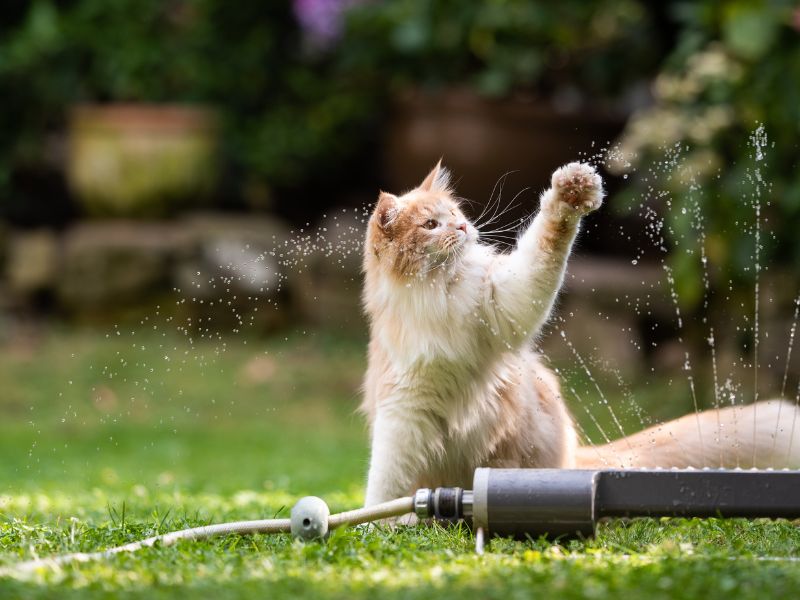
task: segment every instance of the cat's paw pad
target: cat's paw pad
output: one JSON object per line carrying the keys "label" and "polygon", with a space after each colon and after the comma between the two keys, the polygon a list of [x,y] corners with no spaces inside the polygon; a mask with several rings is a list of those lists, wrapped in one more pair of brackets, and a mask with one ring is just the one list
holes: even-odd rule
{"label": "cat's paw pad", "polygon": [[563,203],[570,207],[579,214],[584,214],[597,209],[601,206],[604,193],[602,180],[593,166],[583,163],[573,162],[561,167],[554,172],[551,184],[557,198]]}

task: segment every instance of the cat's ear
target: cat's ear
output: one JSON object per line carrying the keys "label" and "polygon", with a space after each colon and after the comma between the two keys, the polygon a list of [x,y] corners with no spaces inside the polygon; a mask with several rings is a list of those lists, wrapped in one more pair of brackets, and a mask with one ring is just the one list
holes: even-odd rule
{"label": "cat's ear", "polygon": [[442,166],[441,158],[436,165],[427,176],[419,187],[420,190],[427,192],[445,192],[449,191],[450,183],[450,174],[449,170]]}
{"label": "cat's ear", "polygon": [[388,230],[395,219],[399,211],[398,206],[398,200],[396,196],[385,192],[381,192],[377,204],[375,211],[376,222],[379,228],[384,232]]}

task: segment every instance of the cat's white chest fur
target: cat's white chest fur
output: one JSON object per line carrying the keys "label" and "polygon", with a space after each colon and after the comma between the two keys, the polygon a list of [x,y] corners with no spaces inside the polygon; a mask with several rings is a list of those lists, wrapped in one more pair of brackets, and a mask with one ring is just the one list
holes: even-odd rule
{"label": "cat's white chest fur", "polygon": [[405,371],[439,360],[462,361],[479,352],[481,343],[479,332],[482,295],[488,258],[483,247],[476,247],[471,256],[465,258],[465,263],[459,273],[445,282],[440,278],[405,284],[383,279],[378,292],[382,297],[386,318],[376,323],[373,330],[396,370]]}

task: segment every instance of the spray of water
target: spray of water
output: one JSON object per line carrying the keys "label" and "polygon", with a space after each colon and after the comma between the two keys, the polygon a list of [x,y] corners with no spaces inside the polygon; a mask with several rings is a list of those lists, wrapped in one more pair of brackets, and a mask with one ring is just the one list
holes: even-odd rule
{"label": "spray of water", "polygon": [[[178,307],[189,305],[204,309],[181,317],[160,308],[130,329],[116,325],[108,335],[127,339],[130,351],[119,351],[104,364],[92,366],[102,381],[91,390],[99,403],[128,367],[135,366],[138,374],[133,384],[145,400],[130,397],[125,413],[103,415],[102,422],[116,422],[131,415],[137,403],[159,395],[162,375],[194,365],[203,370],[221,369],[219,360],[233,344],[247,344],[247,331],[256,327],[258,312],[281,310],[281,293],[320,256],[329,271],[344,272],[346,262],[359,257],[369,205],[341,214],[329,215],[323,225],[298,229],[268,248],[255,248],[250,245],[218,247],[216,254],[217,268],[211,273],[198,271],[182,285],[175,288],[173,300]],[[654,317],[653,306],[661,300],[670,305],[682,356],[682,370],[695,414],[700,412],[701,404],[695,367],[686,336],[687,326],[669,258],[673,252],[684,251],[681,238],[665,224],[665,211],[689,211],[695,233],[703,284],[702,321],[710,357],[713,406],[717,412],[716,443],[720,449],[721,463],[723,439],[732,433],[722,431],[719,412],[726,403],[734,407],[743,395],[741,382],[729,376],[721,383],[716,328],[708,316],[711,288],[704,222],[709,219],[692,193],[681,203],[675,202],[670,193],[657,187],[658,173],[652,171],[641,175],[650,183],[637,203],[649,246],[634,247],[629,262],[635,274],[655,255],[663,276],[661,288],[643,286],[641,294],[621,299],[636,317]],[[569,401],[578,407],[606,444],[612,441],[597,410],[599,405],[620,437],[626,433],[616,409],[623,405],[614,400],[620,396],[641,427],[652,424],[652,418],[639,402],[636,391],[649,382],[625,382],[623,374],[600,356],[585,356],[567,333],[568,318],[562,315],[556,331],[576,370],[590,382],[597,401],[592,407],[571,382],[565,384]],[[762,195],[769,189],[762,178],[762,168],[766,159],[767,137],[762,125],[750,137],[755,166],[747,172],[754,191],[750,197],[754,216],[754,311],[752,315],[752,362],[753,400],[759,400],[759,357],[761,282]],[[482,239],[503,245],[513,240],[520,223],[497,226],[527,190],[523,190],[508,203],[502,197],[509,172],[500,178],[475,220],[482,228]],[[634,167],[610,145],[583,159],[598,165],[621,162],[633,173]],[[682,167],[683,148],[676,146],[664,150],[664,160],[653,169],[687,174]],[[800,296],[796,298],[780,393],[786,392],[800,305]],[[137,337],[143,329],[149,329],[158,341],[140,342]],[[607,377],[597,377],[598,372],[610,377],[617,390],[611,395],[605,388]],[[642,357],[646,351],[632,336],[628,341]],[[178,346],[168,334],[176,331],[186,343]],[[697,427],[701,445],[711,441],[704,439],[698,418]],[[732,438],[737,439],[737,422],[734,414]],[[585,429],[578,423],[580,434],[591,443]],[[165,399],[167,403],[181,403],[180,397]],[[620,235],[630,237],[641,233],[620,231]],[[63,419],[70,418],[71,406],[66,407]],[[800,383],[794,401],[800,406]],[[653,377],[664,377],[651,368]],[[791,433],[793,439],[795,424],[793,419]],[[168,418],[163,426],[172,426]]]}
{"label": "spray of water", "polygon": [[[748,177],[753,185],[752,204],[754,208],[755,216],[754,235],[755,239],[754,258],[755,277],[754,292],[753,363],[754,395],[753,440],[753,464],[756,464],[757,413],[759,394],[759,344],[760,340],[759,323],[760,295],[760,279],[761,265],[760,261],[761,241],[761,202],[762,180],[760,167],[756,166],[752,173],[748,171]],[[767,142],[766,132],[762,123],[750,137],[750,144],[754,151],[754,160],[758,163],[764,159],[764,152]]]}

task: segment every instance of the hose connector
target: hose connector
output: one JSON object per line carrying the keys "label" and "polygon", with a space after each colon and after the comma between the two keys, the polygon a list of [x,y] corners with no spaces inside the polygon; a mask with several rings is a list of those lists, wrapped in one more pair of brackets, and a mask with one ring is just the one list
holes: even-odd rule
{"label": "hose connector", "polygon": [[432,517],[432,490],[428,488],[419,488],[414,495],[414,512],[419,519],[422,520],[428,519]]}
{"label": "hose connector", "polygon": [[456,487],[441,487],[434,490],[427,488],[418,489],[414,496],[414,512],[420,520],[432,519],[452,521],[464,518],[464,489]]}

